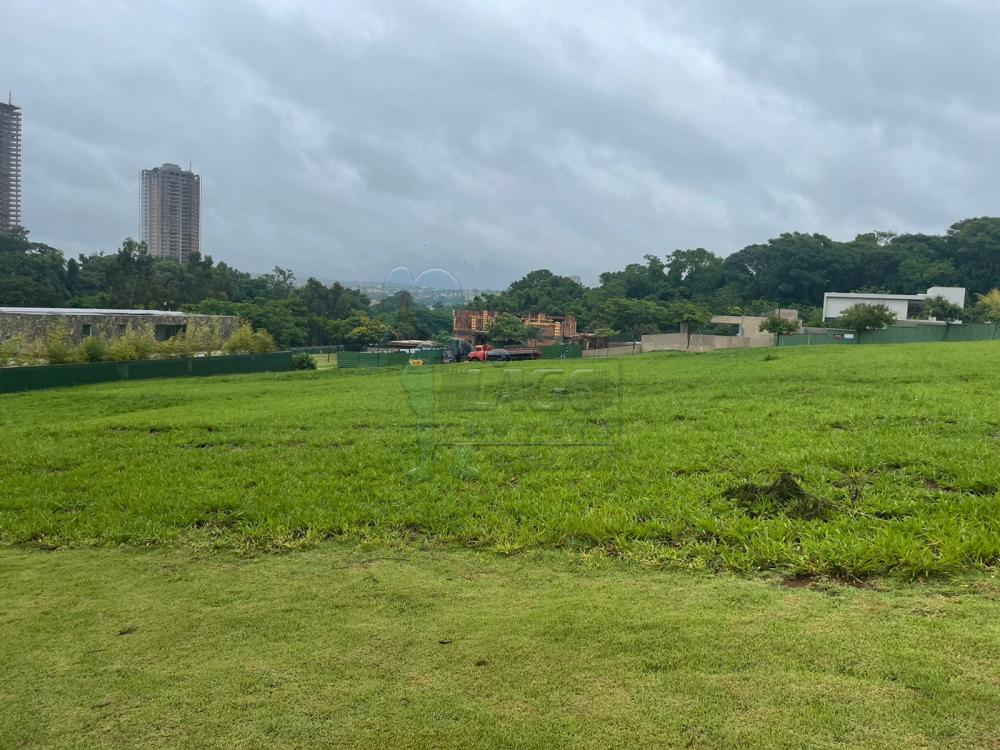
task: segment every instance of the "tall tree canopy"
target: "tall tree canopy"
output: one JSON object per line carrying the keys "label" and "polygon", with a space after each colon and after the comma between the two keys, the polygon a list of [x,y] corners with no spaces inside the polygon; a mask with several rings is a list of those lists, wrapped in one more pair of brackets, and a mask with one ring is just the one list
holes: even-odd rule
{"label": "tall tree canopy", "polygon": [[[468,306],[516,314],[541,313],[576,316],[581,330],[610,328],[633,335],[678,327],[678,314],[683,302],[714,313],[764,314],[778,307],[799,308],[807,319],[816,318],[825,292],[878,291],[917,294],[933,286],[965,286],[971,301],[1000,286],[1000,218],[984,217],[958,221],[941,235],[870,232],[841,243],[821,234],[784,233],[761,244],[752,244],[724,258],[704,248],[679,249],[600,274],[599,285],[590,289],[574,279],[542,269],[532,271],[503,291],[474,299]],[[450,307],[417,305],[405,290],[372,306],[365,295],[337,284],[328,285],[311,278],[300,284],[292,270],[278,266],[259,277],[213,261],[212,256],[195,254],[183,263],[151,257],[142,244],[127,238],[116,252],[90,254],[68,259],[58,249],[30,241],[25,231],[0,235],[0,305],[185,309],[241,315],[272,332],[279,345],[339,343],[359,340],[348,335],[351,330],[375,331],[372,320],[386,326],[385,336],[432,339],[450,330]]]}

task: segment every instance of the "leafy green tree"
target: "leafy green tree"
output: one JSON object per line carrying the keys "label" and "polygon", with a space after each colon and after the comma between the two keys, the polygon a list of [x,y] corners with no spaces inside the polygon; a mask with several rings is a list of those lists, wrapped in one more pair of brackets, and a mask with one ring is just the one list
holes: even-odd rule
{"label": "leafy green tree", "polygon": [[856,304],[846,309],[833,323],[837,327],[854,331],[860,336],[863,332],[871,330],[879,330],[891,325],[896,322],[896,314],[883,304]]}
{"label": "leafy green tree", "polygon": [[648,299],[662,299],[668,296],[668,282],[665,274],[666,264],[655,255],[645,255],[646,265],[638,264],[630,264],[620,271],[611,271],[600,274],[601,285],[609,298]]}
{"label": "leafy green tree", "polygon": [[997,331],[1000,326],[1000,289],[996,288],[984,294],[980,294],[975,307],[976,313],[984,322],[994,325],[994,337],[996,337]]}
{"label": "leafy green tree", "polygon": [[690,349],[690,340],[693,329],[702,327],[710,322],[712,317],[711,311],[699,304],[688,302],[677,302],[667,307],[667,316],[670,322],[677,324],[682,332],[686,334],[686,348]]}
{"label": "leafy green tree", "polygon": [[347,343],[349,334],[353,327],[350,321],[346,319],[322,319],[323,335],[324,343],[338,345],[343,345]]}
{"label": "leafy green tree", "polygon": [[499,313],[490,324],[487,333],[490,342],[502,346],[507,346],[524,343],[528,337],[528,331],[520,319],[510,313]]}
{"label": "leafy green tree", "polygon": [[946,327],[946,335],[952,324],[957,321],[961,320],[964,311],[962,307],[953,303],[941,296],[935,296],[925,300],[923,306],[922,317],[934,318],[945,323]]}
{"label": "leafy green tree", "polygon": [[659,332],[668,322],[666,310],[660,305],[648,300],[636,300],[618,297],[610,299],[601,306],[597,312],[596,317],[602,327],[626,331],[633,340],[644,334]]}
{"label": "leafy green tree", "polygon": [[984,217],[963,220],[952,225],[946,233],[946,251],[957,270],[960,284],[976,294],[984,293],[995,287],[1000,276],[1000,218]]}
{"label": "leafy green tree", "polygon": [[759,327],[759,330],[774,334],[780,343],[781,336],[795,333],[799,330],[799,325],[798,321],[784,318],[776,313],[771,313]]}
{"label": "leafy green tree", "polygon": [[276,299],[287,299],[291,294],[295,287],[295,274],[289,269],[275,266],[271,273],[263,275],[263,279]]}
{"label": "leafy green tree", "polygon": [[691,250],[676,250],[667,257],[665,275],[667,287],[671,295],[697,300],[706,300],[711,298],[724,283],[724,260],[702,247]]}
{"label": "leafy green tree", "polygon": [[389,327],[383,322],[365,315],[361,315],[358,320],[358,324],[347,333],[346,340],[350,343],[358,347],[374,345],[384,340],[389,331]]}
{"label": "leafy green tree", "polygon": [[66,279],[65,260],[61,251],[41,244],[28,242],[27,232],[0,233],[0,305],[17,306],[56,306],[64,304],[68,298]]}
{"label": "leafy green tree", "polygon": [[402,339],[412,339],[417,335],[418,330],[412,310],[413,300],[411,293],[403,290],[400,294],[399,307],[395,316],[395,327],[398,336]]}

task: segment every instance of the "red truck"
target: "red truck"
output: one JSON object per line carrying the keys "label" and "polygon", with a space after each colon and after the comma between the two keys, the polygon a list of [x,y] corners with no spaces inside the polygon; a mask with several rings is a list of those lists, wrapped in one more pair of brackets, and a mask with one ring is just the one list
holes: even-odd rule
{"label": "red truck", "polygon": [[514,349],[508,349],[502,348],[494,349],[488,345],[477,345],[466,357],[467,361],[500,361],[531,360],[541,358],[541,352],[535,349],[526,349],[522,348]]}

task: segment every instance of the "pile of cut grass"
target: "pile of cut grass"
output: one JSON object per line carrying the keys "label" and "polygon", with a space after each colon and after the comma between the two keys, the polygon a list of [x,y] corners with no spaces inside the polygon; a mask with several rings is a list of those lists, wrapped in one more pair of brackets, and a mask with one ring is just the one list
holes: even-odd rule
{"label": "pile of cut grass", "polygon": [[[760,350],[704,355],[647,355],[600,362],[585,360],[480,367],[457,365],[406,371],[326,371],[109,384],[0,397],[0,544],[42,547],[175,544],[253,551],[301,548],[324,539],[473,547],[509,553],[532,548],[555,548],[612,556],[652,565],[748,571],[774,568],[793,576],[947,575],[994,566],[1000,558],[1000,400],[1000,343],[784,349],[768,361]],[[787,476],[815,512],[801,512],[764,492]]]}

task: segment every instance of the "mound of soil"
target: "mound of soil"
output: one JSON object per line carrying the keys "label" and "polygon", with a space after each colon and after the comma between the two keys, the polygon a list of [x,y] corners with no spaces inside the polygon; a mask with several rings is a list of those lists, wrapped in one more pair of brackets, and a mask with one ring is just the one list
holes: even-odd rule
{"label": "mound of soil", "polygon": [[809,520],[826,518],[831,506],[825,500],[809,493],[802,487],[791,473],[783,471],[771,485],[744,484],[729,488],[724,494],[726,498],[733,501],[751,516],[762,518],[784,517]]}

